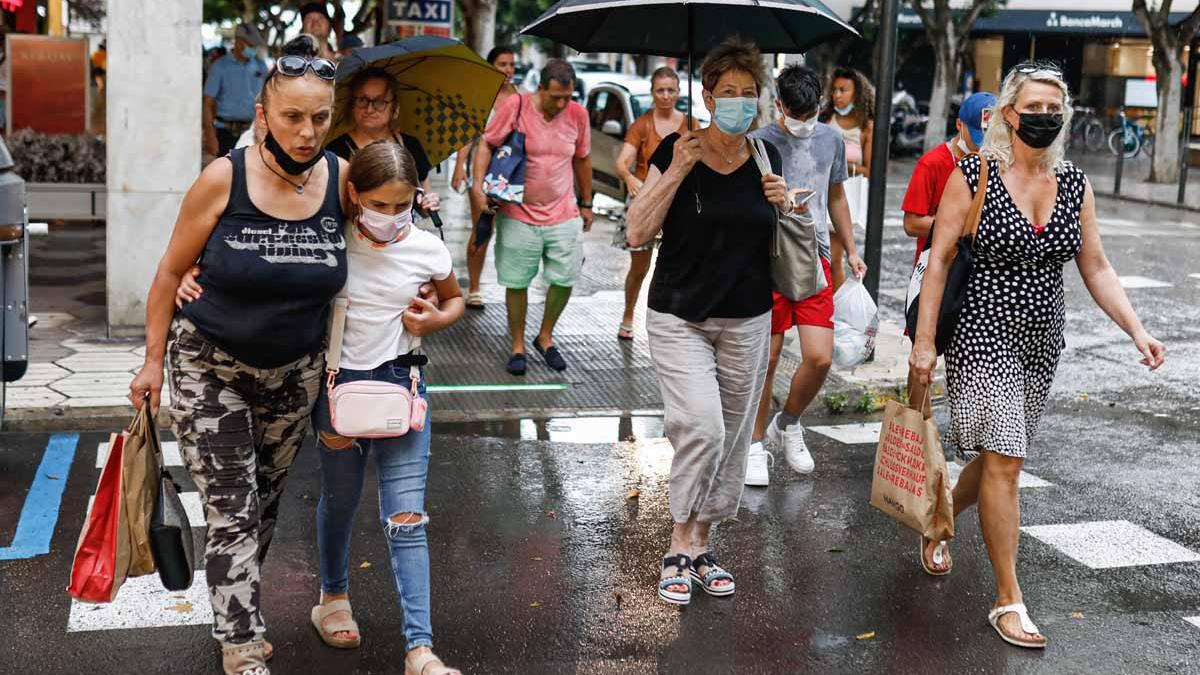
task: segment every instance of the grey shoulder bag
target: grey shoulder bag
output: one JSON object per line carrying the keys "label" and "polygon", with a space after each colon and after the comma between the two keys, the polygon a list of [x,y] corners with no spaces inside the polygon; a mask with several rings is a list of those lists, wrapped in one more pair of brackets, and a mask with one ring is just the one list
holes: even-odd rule
{"label": "grey shoulder bag", "polygon": [[[773,232],[770,259],[770,272],[773,289],[793,301],[798,301],[808,298],[826,288],[828,284],[820,258],[815,220],[811,215],[776,209],[776,225]],[[763,141],[756,138],[751,140],[752,154],[762,175],[773,173]]]}

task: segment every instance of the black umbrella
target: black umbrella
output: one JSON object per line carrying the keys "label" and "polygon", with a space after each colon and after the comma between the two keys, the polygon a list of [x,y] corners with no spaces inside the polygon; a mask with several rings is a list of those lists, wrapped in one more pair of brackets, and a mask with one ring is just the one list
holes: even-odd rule
{"label": "black umbrella", "polygon": [[730,36],[736,34],[753,41],[763,53],[800,53],[832,38],[859,34],[819,0],[561,0],[523,30],[522,34],[544,37],[569,46],[580,52],[612,52],[689,57],[705,54]]}
{"label": "black umbrella", "polygon": [[[650,54],[689,58],[689,92],[695,56],[705,54],[730,36],[737,35],[752,41],[763,53],[801,53],[820,43],[848,34],[858,36],[857,32],[818,0],[561,0],[523,30],[522,34],[548,38],[584,53],[603,52]],[[689,124],[691,100],[689,95]]]}

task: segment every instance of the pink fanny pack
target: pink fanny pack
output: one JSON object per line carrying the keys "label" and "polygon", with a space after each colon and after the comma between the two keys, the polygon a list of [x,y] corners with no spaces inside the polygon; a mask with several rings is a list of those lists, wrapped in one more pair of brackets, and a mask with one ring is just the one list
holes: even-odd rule
{"label": "pink fanny pack", "polygon": [[[348,298],[338,296],[334,303],[327,354],[327,390],[332,425],[337,435],[353,438],[385,438],[403,436],[411,430],[422,431],[424,427],[428,408],[427,401],[419,395],[420,370],[417,365],[410,366],[410,387],[394,383],[371,380],[354,381],[335,386],[334,382],[339,369]],[[414,352],[419,348],[420,338],[413,338],[412,347]]]}

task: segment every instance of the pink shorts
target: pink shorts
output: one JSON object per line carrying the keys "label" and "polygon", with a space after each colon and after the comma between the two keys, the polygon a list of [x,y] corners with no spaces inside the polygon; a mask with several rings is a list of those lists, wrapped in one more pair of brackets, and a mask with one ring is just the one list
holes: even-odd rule
{"label": "pink shorts", "polygon": [[781,334],[794,326],[814,326],[832,329],[834,306],[830,261],[821,259],[827,283],[826,287],[815,295],[800,301],[794,301],[773,291],[772,334]]}

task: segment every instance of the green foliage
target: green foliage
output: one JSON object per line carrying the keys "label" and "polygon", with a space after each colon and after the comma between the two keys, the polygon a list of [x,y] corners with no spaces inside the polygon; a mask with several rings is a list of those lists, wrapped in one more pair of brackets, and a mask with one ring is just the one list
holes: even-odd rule
{"label": "green foliage", "polygon": [[836,392],[825,396],[824,401],[826,408],[833,414],[841,414],[846,411],[849,403],[849,395],[844,392]]}
{"label": "green foliage", "polygon": [[[517,42],[520,30],[531,23],[552,6],[556,0],[499,0],[497,7],[496,20],[496,44],[513,44]],[[548,51],[553,42],[537,38],[532,38]]]}
{"label": "green foliage", "polygon": [[860,413],[871,413],[875,411],[877,403],[874,395],[869,391],[864,391],[858,399],[855,405],[856,411]]}

